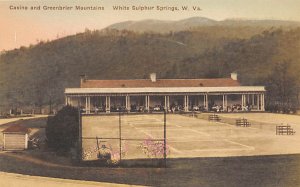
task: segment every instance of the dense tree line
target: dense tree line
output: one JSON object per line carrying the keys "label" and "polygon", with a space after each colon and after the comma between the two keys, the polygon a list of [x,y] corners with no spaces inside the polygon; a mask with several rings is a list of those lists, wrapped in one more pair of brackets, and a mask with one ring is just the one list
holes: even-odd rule
{"label": "dense tree line", "polygon": [[[39,44],[14,50],[3,52],[0,57],[0,67],[1,71],[0,78],[0,111],[4,108],[31,106],[40,107],[56,107],[64,103],[64,87],[79,87],[79,74],[86,74],[92,79],[133,79],[146,78],[150,72],[156,72],[159,78],[201,78],[228,77],[230,72],[238,72],[241,83],[245,85],[266,85],[269,90],[270,102],[293,102],[285,98],[297,98],[297,89],[299,85],[300,59],[299,49],[300,41],[300,29],[260,29],[239,27],[220,26],[216,27],[203,27],[192,30],[176,32],[170,32],[165,34],[153,33],[137,33],[130,31],[107,30],[97,31],[90,31],[48,42],[40,42]],[[279,92],[276,86],[277,76],[277,66],[281,63],[289,64],[284,73],[289,76],[286,81],[289,88],[294,91]]]}

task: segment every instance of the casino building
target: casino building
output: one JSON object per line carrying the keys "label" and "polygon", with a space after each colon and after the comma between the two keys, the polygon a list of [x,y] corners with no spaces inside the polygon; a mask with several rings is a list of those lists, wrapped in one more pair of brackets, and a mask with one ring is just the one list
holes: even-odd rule
{"label": "casino building", "polygon": [[80,88],[65,88],[65,104],[80,107],[82,111],[87,114],[100,113],[106,113],[123,111],[132,112],[158,112],[166,109],[169,112],[176,112],[181,111],[185,112],[194,111],[236,112],[241,111],[265,111],[265,105],[264,99],[266,90],[264,86],[243,86],[239,83],[236,73],[231,73],[231,78],[199,79],[157,79],[156,74],[152,72],[149,79],[121,80],[89,80],[85,75],[81,76]]}

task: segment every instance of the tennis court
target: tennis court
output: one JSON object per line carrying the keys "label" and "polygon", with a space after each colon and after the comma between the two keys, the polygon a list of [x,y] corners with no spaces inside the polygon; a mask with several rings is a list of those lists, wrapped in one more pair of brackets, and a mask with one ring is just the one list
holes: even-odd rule
{"label": "tennis court", "polygon": [[[253,123],[251,127],[239,127],[221,122],[213,122],[203,119],[176,114],[167,114],[166,127],[168,153],[166,157],[171,158],[202,157],[246,156],[255,155],[289,154],[296,153],[300,153],[300,148],[299,133],[291,136],[279,136],[275,134],[275,128],[276,124]],[[146,140],[157,142],[162,142],[163,138],[163,134],[164,118],[163,114],[125,114],[120,116],[114,115],[82,116],[82,147],[84,152],[89,152],[88,160],[92,160],[97,158],[97,149],[103,145],[109,147],[117,153],[119,149],[119,124],[121,124],[122,150],[124,154],[121,159],[128,159],[145,158],[150,157],[142,150]]]}

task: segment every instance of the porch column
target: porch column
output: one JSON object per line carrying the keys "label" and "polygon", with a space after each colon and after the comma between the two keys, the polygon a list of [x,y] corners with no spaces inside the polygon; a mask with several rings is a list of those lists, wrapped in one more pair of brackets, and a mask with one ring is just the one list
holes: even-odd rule
{"label": "porch column", "polygon": [[89,115],[91,108],[90,96],[88,96],[87,99],[87,109],[86,110]]}
{"label": "porch column", "polygon": [[264,94],[261,94],[261,111],[265,111],[265,107],[264,98]]}
{"label": "porch column", "polygon": [[247,96],[248,95],[244,94],[244,107],[248,106],[247,105]]}
{"label": "porch column", "polygon": [[85,113],[88,114],[89,113],[88,108],[88,96],[86,96],[85,99]]}
{"label": "porch column", "polygon": [[106,113],[109,113],[110,111],[110,96],[106,96]]}
{"label": "porch column", "polygon": [[184,108],[185,112],[188,112],[189,103],[189,99],[187,95],[185,95],[184,98]]}
{"label": "porch column", "polygon": [[203,106],[205,110],[206,108],[206,103],[205,98],[206,100],[206,95],[203,95]]}
{"label": "porch column", "polygon": [[148,110],[150,110],[150,96],[148,96]]}
{"label": "porch column", "polygon": [[68,96],[67,99],[67,105],[71,105],[71,97]]}
{"label": "porch column", "polygon": [[164,108],[167,112],[167,96],[164,96]]}
{"label": "porch column", "polygon": [[225,102],[226,110],[227,112],[228,100],[228,95],[225,95]]}
{"label": "porch column", "polygon": [[242,94],[242,101],[241,105],[242,107],[242,111],[244,111],[244,107],[245,97],[244,96],[246,95]]}
{"label": "porch column", "polygon": [[65,96],[65,105],[68,105],[68,96]]}
{"label": "porch column", "polygon": [[260,99],[259,94],[256,95],[257,99],[257,110],[260,110]]}
{"label": "porch column", "polygon": [[126,107],[127,111],[130,111],[130,105],[131,107],[130,100],[130,96],[128,95],[126,95],[126,100],[125,98],[126,103]]}
{"label": "porch column", "polygon": [[187,94],[186,99],[186,108],[188,112],[189,110],[189,105],[190,107],[189,103],[190,101],[189,100],[189,96]]}
{"label": "porch column", "polygon": [[254,99],[254,94],[252,94],[252,101],[251,105],[254,105],[255,104]]}
{"label": "porch column", "polygon": [[170,96],[167,96],[167,112],[170,108]]}
{"label": "porch column", "polygon": [[204,106],[205,110],[209,111],[207,110],[209,110],[208,107],[208,94],[205,94],[204,97]]}
{"label": "porch column", "polygon": [[223,94],[223,111],[227,111],[227,95]]}
{"label": "porch column", "polygon": [[148,105],[147,107],[148,103],[148,98],[149,97],[145,96],[145,109],[148,110]]}
{"label": "porch column", "polygon": [[150,105],[150,96],[148,95],[146,96],[145,97],[145,103],[146,111],[147,109],[149,113]]}
{"label": "porch column", "polygon": [[86,95],[85,100],[85,113],[87,113],[88,103],[88,97]]}
{"label": "porch column", "polygon": [[165,96],[165,99],[164,108],[167,112],[168,111],[170,107],[169,100],[169,96]]}

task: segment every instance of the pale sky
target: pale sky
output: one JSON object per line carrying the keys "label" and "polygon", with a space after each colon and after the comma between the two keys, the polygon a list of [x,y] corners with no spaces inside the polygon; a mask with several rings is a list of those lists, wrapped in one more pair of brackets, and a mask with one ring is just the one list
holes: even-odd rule
{"label": "pale sky", "polygon": [[[73,1],[7,1],[0,0],[0,51],[13,49],[22,46],[28,46],[31,44],[36,44],[38,40],[51,40],[56,38],[74,34],[82,32],[87,28],[91,30],[97,29],[101,29],[111,24],[123,21],[149,19],[174,20],[178,20],[196,16],[200,16],[218,20],[222,20],[230,18],[240,19],[272,19],[300,21],[300,0],[146,0],[95,0]],[[145,11],[130,10],[114,11],[112,7],[116,5],[133,7],[131,6],[177,6],[180,8],[183,6],[189,6],[189,11],[159,11],[155,10]],[[78,10],[74,10],[76,5],[87,6],[103,6],[105,10],[88,10],[82,11]],[[72,6],[73,10],[43,10],[43,6]],[[27,7],[27,10],[11,10],[10,7]],[[31,6],[41,6],[41,10],[30,10]],[[197,6],[201,8],[201,11],[193,11],[191,6]]]}

